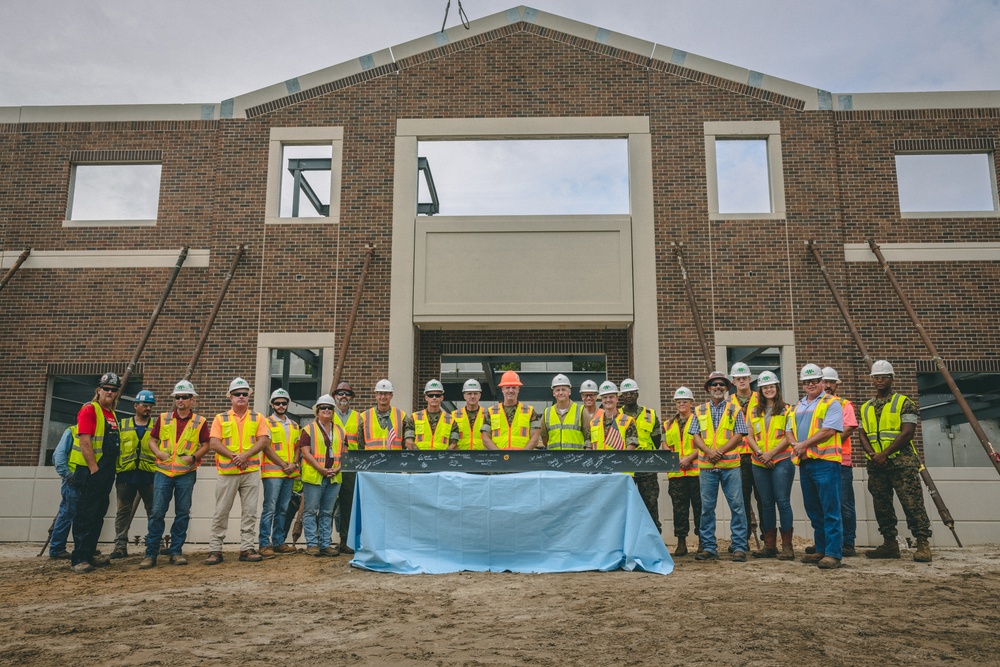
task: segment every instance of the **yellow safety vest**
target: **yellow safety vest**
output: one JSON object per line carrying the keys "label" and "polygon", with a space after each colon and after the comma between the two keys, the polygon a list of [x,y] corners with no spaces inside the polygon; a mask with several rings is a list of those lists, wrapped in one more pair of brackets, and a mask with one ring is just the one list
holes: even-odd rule
{"label": "yellow safety vest", "polygon": [[[784,438],[784,433],[788,427],[787,423],[789,419],[794,419],[794,410],[792,406],[786,405],[782,414],[772,414],[769,422],[765,428],[765,417],[763,413],[759,416],[754,416],[754,411],[747,411],[750,418],[749,426],[753,429],[754,436],[759,448],[764,451],[769,451],[776,448]],[[784,450],[772,459],[773,464],[792,457],[791,447]],[[768,467],[754,459],[753,464],[762,467]]]}
{"label": "yellow safety vest", "polygon": [[[100,460],[102,456],[102,451],[105,429],[105,418],[102,409],[97,401],[92,401],[97,417],[96,421],[95,432],[91,437],[91,445],[96,462]],[[83,456],[78,433],[75,428],[72,432],[73,438],[72,448],[67,463],[70,472],[73,473],[78,465],[82,465],[87,466],[86,462]]]}
{"label": "yellow safety vest", "polygon": [[207,419],[193,412],[182,433],[178,436],[176,429],[177,424],[171,411],[160,414],[159,442],[158,447],[167,453],[169,457],[166,461],[157,460],[156,466],[157,471],[171,477],[175,477],[192,472],[198,467],[197,463],[190,466],[180,461],[180,456],[192,456],[200,447],[199,436],[203,425]]}
{"label": "yellow safety vest", "polygon": [[[591,441],[595,450],[602,450],[619,449],[613,447],[605,441],[605,430],[603,419],[605,413],[603,409],[598,409],[590,423],[591,437]],[[619,412],[615,417],[614,420],[622,439],[621,451],[627,448],[626,436],[629,425],[634,422],[634,418]]]}
{"label": "yellow safety vest", "polygon": [[[729,399],[735,410],[742,412],[745,420],[748,426],[750,421],[749,416],[754,408],[758,403],[758,397],[756,392],[753,392],[745,407],[740,405],[739,400],[736,394],[731,395]],[[750,454],[751,450],[747,439],[744,437],[741,444],[737,445],[733,450],[737,455]]]}
{"label": "yellow safety vest", "polygon": [[491,429],[491,437],[495,445],[500,449],[524,449],[530,440],[530,424],[532,412],[532,408],[520,402],[516,405],[516,410],[512,424],[508,424],[503,405],[499,403],[488,409]]}
{"label": "yellow safety vest", "polygon": [[453,411],[452,416],[454,423],[453,428],[457,429],[459,433],[459,438],[457,446],[458,450],[483,450],[485,447],[482,442],[482,427],[486,410],[481,407],[478,409],[474,423],[470,423],[467,409],[464,407],[459,410]]}
{"label": "yellow safety vest", "polygon": [[582,450],[586,447],[582,426],[582,406],[572,402],[570,407],[561,421],[555,405],[546,408],[542,414],[547,427],[547,442],[546,447],[551,450]]}
{"label": "yellow safety vest", "polygon": [[[320,464],[325,463],[327,452],[327,446],[325,438],[318,424],[314,421],[304,428],[303,432],[309,434],[313,456]],[[333,454],[333,468],[340,465],[343,446],[346,436],[344,429],[336,424],[332,424],[331,433],[331,442]],[[313,467],[308,461],[303,458],[301,478],[303,483],[307,484],[320,485],[324,478],[317,468]],[[339,471],[335,476],[331,478],[331,483],[342,483],[342,475]]]}
{"label": "yellow safety vest", "polygon": [[[709,401],[695,408],[695,416],[699,423],[700,435],[708,448],[721,448],[732,438],[735,428],[739,408],[734,406],[732,401],[727,401],[717,429],[713,423]],[[725,454],[718,463],[712,464],[704,452],[699,451],[698,463],[700,469],[711,469],[715,468],[724,469],[736,468],[740,466],[740,459],[735,447]]]}
{"label": "yellow safety vest", "polygon": [[[820,430],[822,422],[829,408],[837,398],[825,393],[816,406],[810,421],[808,432],[803,438],[799,436],[797,424],[797,420],[795,412],[791,415],[789,428],[795,440],[799,441],[809,438]],[[810,447],[806,453],[806,459],[815,459],[831,461],[840,463],[842,459],[840,433],[835,432],[833,436],[824,441]],[[799,457],[793,456],[793,460],[797,466],[800,462]]]}
{"label": "yellow safety vest", "polygon": [[[873,400],[866,401],[861,408],[862,425],[873,449],[877,454],[889,448],[902,429],[902,407],[908,397],[894,392],[891,401],[883,406],[877,420]],[[889,456],[889,458],[894,458],[906,449],[902,448]],[[914,454],[916,454],[916,449],[911,439],[910,445]],[[871,458],[866,452],[866,458]]]}
{"label": "yellow safety vest", "polygon": [[[279,458],[286,463],[296,463],[296,446],[301,430],[297,423],[290,420],[288,427],[288,438],[286,438],[285,424],[273,416],[267,418],[272,448]],[[297,469],[290,474],[285,474],[282,468],[264,455],[262,459],[261,478],[298,478],[300,473]]]}
{"label": "yellow safety vest", "polygon": [[153,473],[156,469],[156,458],[149,446],[152,430],[155,423],[155,418],[151,419],[140,442],[136,432],[134,417],[129,417],[122,420],[120,428],[120,452],[116,467],[117,474],[135,469],[137,465],[139,470]]}
{"label": "yellow safety vest", "polygon": [[430,425],[430,421],[426,410],[422,410],[413,414],[414,432],[414,444],[417,449],[428,450],[446,450],[450,443],[450,435],[452,430],[453,420],[451,414],[443,411],[440,414],[436,427],[432,430]]}
{"label": "yellow safety vest", "polygon": [[[637,449],[642,450],[653,450],[652,432],[656,419],[655,412],[651,409],[646,407],[638,406],[638,414],[633,418],[636,424],[638,443]],[[619,406],[618,413],[624,413],[624,409]]]}
{"label": "yellow safety vest", "polygon": [[[235,420],[232,411],[217,415],[215,419],[221,422],[222,445],[235,454],[246,452],[253,448],[260,422],[264,420],[264,416],[251,410],[245,417],[242,439],[239,438],[240,433]],[[220,456],[215,457],[218,474],[231,475],[245,474],[260,471],[260,454],[249,461],[247,467],[243,470],[234,464],[231,459]]]}
{"label": "yellow safety vest", "polygon": [[[667,447],[678,454],[679,458],[683,458],[695,451],[692,435],[688,432],[692,421],[695,417],[693,411],[682,426],[677,419],[672,419],[664,430],[664,442]],[[695,476],[699,476],[699,467],[696,465],[691,468],[681,470],[677,472],[668,472],[668,478]]]}
{"label": "yellow safety vest", "polygon": [[364,422],[365,428],[364,437],[365,449],[370,450],[403,450],[403,442],[402,423],[406,414],[393,406],[390,411],[390,421],[394,435],[390,443],[386,443],[389,429],[382,428],[378,421],[376,408],[371,408],[364,413]]}
{"label": "yellow safety vest", "polygon": [[344,431],[345,437],[345,441],[348,450],[357,450],[359,439],[359,428],[360,416],[358,412],[353,409],[349,411],[346,422],[342,420],[338,412],[334,410],[334,423],[341,427]]}

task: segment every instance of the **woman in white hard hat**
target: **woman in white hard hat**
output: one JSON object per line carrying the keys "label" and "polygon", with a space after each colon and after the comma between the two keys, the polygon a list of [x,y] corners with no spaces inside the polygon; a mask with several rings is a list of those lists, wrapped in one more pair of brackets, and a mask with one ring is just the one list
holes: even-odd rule
{"label": "woman in white hard hat", "polygon": [[338,548],[331,545],[333,513],[341,482],[341,459],[345,436],[343,429],[333,422],[335,400],[330,394],[323,394],[312,408],[317,419],[302,430],[297,446],[302,454],[301,478],[303,483],[303,528],[307,545],[307,553],[316,556],[339,556]]}
{"label": "woman in white hard hat", "polygon": [[[784,560],[793,560],[792,536],[793,520],[790,496],[795,474],[795,467],[792,463],[788,440],[785,436],[787,420],[793,409],[782,400],[778,377],[773,372],[763,371],[758,378],[757,401],[749,415],[750,429],[747,439],[752,451],[753,475],[760,496],[762,508],[760,520],[764,538],[764,548],[753,552],[752,556],[756,558],[778,558]],[[776,506],[780,522],[782,546],[780,555],[776,546],[777,530]]]}

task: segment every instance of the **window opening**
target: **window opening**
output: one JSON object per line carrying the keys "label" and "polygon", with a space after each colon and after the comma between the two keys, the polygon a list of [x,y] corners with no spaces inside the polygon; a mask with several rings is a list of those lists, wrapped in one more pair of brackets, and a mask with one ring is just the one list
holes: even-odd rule
{"label": "window opening", "polygon": [[[291,218],[328,217],[330,213],[332,146],[328,145],[286,145],[282,147],[283,157],[286,168],[282,173],[280,205],[280,217]],[[310,206],[302,206],[302,195]]]}
{"label": "window opening", "polygon": [[[417,211],[418,215],[432,215],[437,214],[440,210],[440,204],[437,193],[428,159],[423,157],[418,157],[418,198]],[[427,198],[431,201],[426,202]]]}
{"label": "window opening", "polygon": [[[756,381],[761,372],[766,370],[775,373],[778,378],[782,378],[781,371],[781,349],[777,347],[727,347],[726,351],[727,357],[727,368],[723,370],[728,373],[734,363],[742,362],[748,365],[752,374],[752,380],[751,387],[756,391]],[[793,387],[791,392],[783,388],[782,395],[786,401],[795,396]]]}
{"label": "window opening", "polygon": [[771,191],[769,173],[767,143],[767,139],[717,138],[715,142],[716,162],[716,175],[718,191],[719,213],[772,213]]}
{"label": "window opening", "polygon": [[321,384],[322,368],[322,349],[270,349],[270,380],[268,394],[279,388],[284,388],[291,397],[287,415],[301,425],[313,418],[312,408],[319,396],[325,392]]}
{"label": "window opening", "polygon": [[[986,467],[992,465],[984,453],[982,446],[940,373],[917,373],[917,381],[922,438],[927,466],[939,467]],[[1000,438],[1000,373],[966,373],[952,372],[955,381],[986,434],[994,443]],[[868,396],[856,403],[858,407],[871,396],[871,391]]]}
{"label": "window opening", "polygon": [[901,154],[895,156],[900,212],[948,212],[997,211],[996,177],[991,153],[973,153],[969,154]]}
{"label": "window opening", "polygon": [[71,180],[67,219],[77,221],[136,220],[153,220],[157,219],[161,168],[160,164],[74,164],[71,171]]}
{"label": "window opening", "polygon": [[[43,465],[52,466],[52,455],[65,429],[76,424],[77,414],[83,405],[94,400],[94,393],[101,376],[95,375],[49,375],[50,406],[44,440]],[[122,393],[115,412],[120,418],[134,416],[134,395],[142,389],[142,376],[132,375]]]}

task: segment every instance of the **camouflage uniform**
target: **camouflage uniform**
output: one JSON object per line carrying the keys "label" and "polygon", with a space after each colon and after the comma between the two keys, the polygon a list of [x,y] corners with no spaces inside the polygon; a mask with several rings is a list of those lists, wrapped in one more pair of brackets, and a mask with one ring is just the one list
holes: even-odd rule
{"label": "camouflage uniform", "polygon": [[[932,533],[923,498],[923,491],[919,474],[920,462],[912,443],[901,449],[897,455],[888,459],[883,466],[875,466],[868,461],[868,489],[872,496],[874,509],[880,532],[884,538],[894,539],[898,536],[897,517],[893,502],[893,491],[897,495],[906,517],[908,527],[915,538],[930,538]],[[915,404],[907,397],[900,410],[903,420],[913,423],[918,413]],[[886,399],[874,398],[872,402],[877,419],[881,414],[882,408],[891,401],[892,393]]]}
{"label": "camouflage uniform", "polygon": [[[652,472],[635,472],[634,481],[641,497],[656,527],[658,532],[663,532],[658,512],[659,494],[659,484],[658,473]],[[652,449],[659,449],[662,438],[661,426],[655,411],[653,411],[652,431],[650,435]],[[620,411],[636,420],[645,407],[636,405],[633,411],[628,410],[625,406],[620,406]]]}
{"label": "camouflage uniform", "polygon": [[685,538],[689,533],[689,506],[693,512],[695,533],[697,536],[700,531],[701,504],[700,481],[698,476],[684,476],[669,479],[668,493],[672,501],[674,529],[674,535],[679,538]]}

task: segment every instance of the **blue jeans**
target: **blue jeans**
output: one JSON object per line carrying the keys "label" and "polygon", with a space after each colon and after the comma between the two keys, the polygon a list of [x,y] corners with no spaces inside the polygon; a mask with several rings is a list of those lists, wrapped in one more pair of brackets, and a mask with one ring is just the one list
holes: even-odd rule
{"label": "blue jeans", "polygon": [[761,502],[761,530],[766,531],[777,529],[775,505],[777,507],[777,518],[780,518],[780,527],[783,532],[793,529],[793,517],[790,497],[795,475],[795,466],[790,459],[785,459],[776,463],[774,469],[753,465],[753,475]]}
{"label": "blue jeans", "polygon": [[813,528],[816,553],[832,557],[838,559],[842,559],[843,529],[841,510],[841,462],[815,459],[805,459],[800,464],[800,480],[805,508]]}
{"label": "blue jeans", "polygon": [[717,468],[703,468],[699,473],[702,508],[700,524],[700,536],[704,550],[713,553],[717,553],[717,544],[715,534],[717,501],[720,484],[732,514],[731,526],[733,551],[748,552],[748,524],[743,502],[741,472],[740,468],[721,469]]}
{"label": "blue jeans", "polygon": [[160,543],[165,527],[165,516],[172,497],[175,501],[174,508],[175,515],[170,534],[170,543],[169,547],[171,555],[180,555],[185,541],[188,527],[194,487],[196,480],[196,472],[190,472],[173,478],[157,471],[154,481],[153,508],[148,518],[148,529],[145,556],[155,560],[159,553]]}
{"label": "blue jeans", "polygon": [[853,470],[852,466],[841,465],[841,506],[843,529],[843,545],[855,546],[857,524],[856,515],[855,496],[853,486]]}
{"label": "blue jeans", "polygon": [[284,517],[291,498],[293,479],[285,477],[269,477],[263,479],[263,502],[261,514],[258,543],[260,548],[281,546],[285,541]]}
{"label": "blue jeans", "polygon": [[54,556],[65,551],[69,533],[73,525],[77,506],[80,496],[80,490],[69,485],[67,479],[63,478],[61,485],[61,500],[56,518],[53,525],[50,543],[49,555]]}
{"label": "blue jeans", "polygon": [[339,491],[340,484],[330,481],[334,478],[323,478],[320,484],[303,483],[303,527],[307,548],[316,546],[323,548],[331,546],[333,513],[334,507]]}

